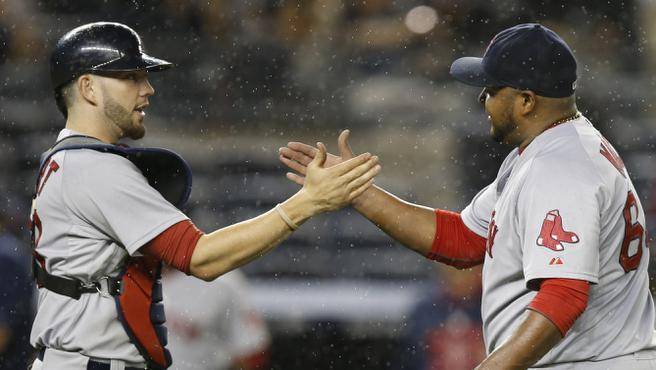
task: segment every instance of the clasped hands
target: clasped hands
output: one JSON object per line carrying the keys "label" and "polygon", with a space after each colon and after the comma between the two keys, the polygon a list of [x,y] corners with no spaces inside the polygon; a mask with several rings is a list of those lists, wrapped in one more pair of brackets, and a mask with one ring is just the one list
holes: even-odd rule
{"label": "clasped hands", "polygon": [[293,171],[286,174],[288,179],[302,186],[309,196],[321,203],[321,211],[331,211],[346,206],[370,188],[373,183],[373,179],[381,170],[377,156],[373,156],[369,153],[365,153],[355,156],[348,143],[349,130],[343,130],[338,137],[339,156],[327,153],[325,145],[319,142],[316,147],[300,142],[289,142],[286,147],[279,148],[279,160]]}

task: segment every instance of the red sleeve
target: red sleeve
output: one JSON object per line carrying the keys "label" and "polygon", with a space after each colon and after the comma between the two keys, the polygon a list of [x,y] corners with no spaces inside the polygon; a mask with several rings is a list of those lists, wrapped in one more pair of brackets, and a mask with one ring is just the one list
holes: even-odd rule
{"label": "red sleeve", "polygon": [[427,255],[428,258],[450,265],[459,269],[468,268],[482,263],[485,257],[486,245],[486,239],[476,234],[465,226],[459,213],[441,210],[435,210],[436,218],[436,232],[431,250]]}
{"label": "red sleeve", "polygon": [[540,313],[554,323],[564,337],[575,321],[584,311],[587,306],[589,295],[589,282],[584,280],[552,278],[543,280],[538,293],[528,307],[530,309]]}
{"label": "red sleeve", "polygon": [[199,239],[204,234],[189,220],[184,220],[173,225],[146,244],[140,250],[145,254],[157,258],[163,261],[167,264],[189,275],[189,270],[191,257]]}

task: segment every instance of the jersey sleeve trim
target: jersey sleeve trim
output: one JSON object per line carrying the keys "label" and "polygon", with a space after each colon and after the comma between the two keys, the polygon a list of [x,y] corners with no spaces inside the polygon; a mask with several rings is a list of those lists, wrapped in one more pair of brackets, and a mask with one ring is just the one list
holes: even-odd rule
{"label": "jersey sleeve trim", "polygon": [[140,250],[145,254],[153,256],[158,259],[188,275],[190,274],[190,264],[191,258],[199,240],[203,234],[190,220],[185,220],[179,222],[168,228],[143,246]]}
{"label": "jersey sleeve trim", "polygon": [[459,213],[435,209],[436,221],[436,232],[431,250],[427,255],[428,258],[447,264],[460,269],[472,267],[482,263],[485,257],[486,243],[486,239],[479,236],[466,227]]}
{"label": "jersey sleeve trim", "polygon": [[147,243],[167,229],[173,225],[181,221],[188,220],[188,218],[183,214],[179,214],[169,219],[157,226],[153,228],[148,232],[131,244],[125,247],[131,256],[132,255],[137,252],[139,248],[140,248]]}
{"label": "jersey sleeve trim", "polygon": [[538,286],[541,280],[546,279],[568,279],[583,280],[588,282],[592,284],[598,284],[598,279],[597,275],[582,273],[565,272],[551,271],[548,272],[536,273],[525,276],[526,287],[531,290],[537,290],[540,288]]}
{"label": "jersey sleeve trim", "polygon": [[463,223],[466,228],[480,237],[485,238],[487,237],[487,230],[474,220],[474,217],[471,212],[473,211],[468,207],[463,210],[460,215]]}
{"label": "jersey sleeve trim", "polygon": [[558,328],[563,338],[574,324],[576,320],[585,310],[587,306],[589,297],[589,282],[583,280],[571,279],[546,279],[541,283],[539,291],[527,308],[540,313],[552,322]]}

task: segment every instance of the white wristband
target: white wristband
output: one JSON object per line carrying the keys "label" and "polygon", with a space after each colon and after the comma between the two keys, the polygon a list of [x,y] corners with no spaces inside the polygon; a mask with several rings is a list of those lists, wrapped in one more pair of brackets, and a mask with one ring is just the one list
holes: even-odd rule
{"label": "white wristband", "polygon": [[282,208],[280,204],[275,205],[275,209],[279,215],[292,231],[296,230],[299,226],[292,221],[291,219]]}

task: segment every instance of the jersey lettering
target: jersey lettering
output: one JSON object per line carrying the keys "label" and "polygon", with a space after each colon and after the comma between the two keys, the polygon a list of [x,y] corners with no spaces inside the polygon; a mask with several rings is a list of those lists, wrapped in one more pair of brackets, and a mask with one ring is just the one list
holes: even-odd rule
{"label": "jersey lettering", "polygon": [[[45,174],[45,178],[42,180],[37,192],[37,196],[38,194],[39,196],[44,187],[51,174],[59,169],[59,167],[58,163],[51,159],[48,164],[44,167],[44,171],[48,171]],[[43,174],[43,171],[40,175],[40,178]]]}
{"label": "jersey lettering", "polygon": [[41,239],[42,231],[42,224],[37,212],[35,208],[33,210],[30,222],[30,227],[32,243],[35,249]]}
{"label": "jersey lettering", "polygon": [[494,217],[495,217],[495,211],[493,211],[492,214],[491,219],[488,230],[488,234],[486,242],[486,249],[488,254],[490,258],[494,258],[492,256],[492,250],[494,242],[494,240],[498,231]]}
{"label": "jersey lettering", "polygon": [[57,172],[60,167],[57,162],[52,159],[50,159],[46,165],[44,165],[39,174],[39,181],[36,195],[32,202],[32,211],[29,225],[33,247],[36,248],[41,238],[43,226],[36,210],[36,196],[40,195],[48,179],[53,172]]}
{"label": "jersey lettering", "polygon": [[[644,237],[645,233],[644,227],[638,222],[639,208],[635,196],[632,191],[629,191],[623,211],[623,215],[625,222],[625,236],[621,247],[619,261],[625,272],[629,272],[638,268],[642,255],[643,251],[642,249],[646,238]],[[631,247],[635,247],[636,252],[633,255],[629,255]]]}

